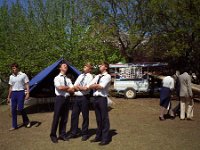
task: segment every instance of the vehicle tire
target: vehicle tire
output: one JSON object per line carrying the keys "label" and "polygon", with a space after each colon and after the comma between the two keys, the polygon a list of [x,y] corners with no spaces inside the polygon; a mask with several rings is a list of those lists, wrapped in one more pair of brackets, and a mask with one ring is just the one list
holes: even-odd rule
{"label": "vehicle tire", "polygon": [[124,94],[125,98],[129,99],[133,99],[136,98],[136,92],[133,88],[129,88],[125,90]]}

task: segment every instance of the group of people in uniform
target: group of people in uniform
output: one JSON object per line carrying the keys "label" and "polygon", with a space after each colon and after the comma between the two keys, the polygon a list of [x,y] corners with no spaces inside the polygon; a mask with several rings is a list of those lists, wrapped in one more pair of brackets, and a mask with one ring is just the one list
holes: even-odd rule
{"label": "group of people in uniform", "polygon": [[[171,119],[175,119],[176,115],[179,114],[180,114],[180,120],[192,120],[193,118],[193,111],[194,105],[192,87],[191,76],[189,75],[187,70],[186,69],[182,69],[181,72],[177,71],[175,75],[169,76],[164,77],[162,81],[162,87],[160,93],[160,108],[161,106],[159,120],[163,121],[166,120],[166,111],[168,112],[170,120]],[[171,96],[173,92],[177,94],[176,95],[178,99],[178,106],[177,104],[174,108],[172,107]]]}
{"label": "group of people in uniform", "polygon": [[[53,143],[58,143],[58,139],[59,140],[67,141],[80,135],[78,126],[79,124],[79,116],[81,112],[83,119],[81,133],[82,138],[80,139],[83,141],[87,141],[89,137],[88,129],[89,127],[89,108],[90,98],[91,94],[94,98],[93,105],[96,117],[96,121],[97,125],[96,135],[94,139],[90,140],[92,142],[99,142],[99,145],[105,145],[109,144],[110,140],[109,133],[110,125],[108,111],[108,91],[111,80],[111,76],[108,72],[109,68],[109,64],[105,62],[99,65],[99,69],[100,73],[93,78],[93,75],[91,74],[93,67],[91,63],[86,63],[83,68],[83,73],[79,75],[73,85],[71,79],[67,77],[68,68],[68,64],[66,62],[62,62],[59,66],[60,73],[54,78],[55,94],[56,96],[54,106],[54,112],[50,135],[50,138]],[[11,99],[12,121],[12,127],[10,131],[17,129],[17,110],[21,112],[23,120],[23,122],[26,127],[31,127],[30,122],[26,113],[24,109],[24,99],[29,99],[29,80],[26,74],[19,71],[19,66],[15,63],[11,65],[12,73],[9,80],[10,87],[8,97],[8,104]],[[73,95],[73,104],[71,116],[71,125],[70,134],[67,134],[66,129],[67,124],[68,120],[69,108],[70,96]]]}
{"label": "group of people in uniform", "polygon": [[[54,112],[50,135],[50,138],[53,143],[58,143],[58,140],[68,141],[70,139],[75,138],[80,135],[78,126],[79,124],[79,117],[81,112],[83,118],[82,127],[81,131],[82,141],[87,141],[89,138],[88,127],[89,129],[89,108],[90,98],[91,94],[94,98],[93,105],[96,117],[97,129],[95,138],[90,141],[93,142],[99,142],[99,145],[105,145],[109,144],[110,140],[109,133],[110,125],[108,111],[108,92],[109,86],[111,82],[111,77],[108,72],[109,68],[109,64],[105,62],[99,65],[99,69],[100,73],[93,78],[93,75],[91,74],[93,67],[91,63],[86,63],[83,68],[83,73],[79,75],[73,85],[71,79],[67,77],[68,65],[65,61],[58,65],[60,73],[54,78],[55,94],[56,95],[54,107]],[[166,110],[168,110],[171,119],[175,118],[177,110],[180,108],[180,120],[192,120],[193,116],[193,96],[191,84],[191,78],[189,74],[184,70],[181,75],[177,74],[174,76],[167,76],[162,80],[163,85],[160,92],[160,103],[161,109],[160,113],[159,120],[164,121],[165,119]],[[32,126],[24,108],[24,100],[29,99],[29,80],[27,75],[19,70],[19,65],[15,63],[11,65],[12,73],[9,79],[9,89],[7,101],[9,103],[11,100],[12,124],[10,131],[12,131],[18,128],[17,121],[17,110],[22,114],[23,124],[28,128]],[[66,129],[67,124],[68,120],[69,108],[70,96],[73,95],[73,104],[71,116],[71,125],[70,134],[67,134]],[[171,97],[172,91],[175,89],[180,102],[173,110],[172,108]]]}

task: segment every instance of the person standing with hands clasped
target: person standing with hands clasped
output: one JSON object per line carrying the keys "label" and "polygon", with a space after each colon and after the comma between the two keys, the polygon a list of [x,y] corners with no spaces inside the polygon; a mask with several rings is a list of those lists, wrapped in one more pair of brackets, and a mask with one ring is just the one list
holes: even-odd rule
{"label": "person standing with hands clasped", "polygon": [[[29,119],[24,109],[24,100],[27,100],[29,97],[29,80],[27,75],[19,70],[19,65],[16,63],[11,64],[12,74],[9,79],[9,85],[10,85],[8,94],[7,103],[10,103],[10,99],[11,99],[11,103],[12,121],[12,128],[9,129],[9,131],[13,131],[13,130],[17,129],[17,108],[18,106],[18,111],[21,113],[23,121],[23,124],[28,128],[32,127],[31,126]],[[25,91],[26,89],[26,93]]]}
{"label": "person standing with hands clasped", "polygon": [[[63,62],[59,65],[59,69],[60,71],[59,75],[54,78],[55,92],[56,95],[54,107],[54,113],[51,131],[50,136],[52,142],[54,143],[58,143],[58,139],[63,140],[63,141],[67,141],[68,140],[66,134],[66,125],[68,120],[69,106],[69,99],[70,93],[72,93],[74,92],[73,85],[70,79],[68,77],[67,79],[66,73],[68,69],[68,68],[67,64]],[[56,133],[57,129],[59,123],[59,138],[57,138],[57,137]]]}
{"label": "person standing with hands clasped", "polygon": [[94,90],[93,97],[94,95],[94,107],[96,118],[97,124],[97,128],[96,137],[90,142],[100,142],[99,145],[106,145],[110,143],[109,134],[110,125],[108,111],[108,101],[107,99],[109,87],[111,81],[111,77],[108,73],[109,68],[109,64],[105,62],[99,66],[99,69],[101,73],[95,77],[89,85],[89,88]]}
{"label": "person standing with hands clasped", "polygon": [[93,77],[91,73],[92,69],[92,65],[90,63],[86,63],[83,69],[83,73],[78,77],[74,84],[74,88],[76,92],[74,94],[74,103],[72,111],[71,120],[71,132],[68,138],[74,138],[77,136],[79,119],[80,112],[82,112],[83,119],[82,128],[82,141],[86,141],[88,139],[88,135],[89,117],[89,105],[90,91],[87,86],[91,81],[92,81]]}

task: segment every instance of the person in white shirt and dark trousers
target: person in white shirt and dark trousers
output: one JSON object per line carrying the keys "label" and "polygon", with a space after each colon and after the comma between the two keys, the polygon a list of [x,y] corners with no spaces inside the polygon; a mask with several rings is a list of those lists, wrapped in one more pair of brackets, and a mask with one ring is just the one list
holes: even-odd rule
{"label": "person in white shirt and dark trousers", "polygon": [[[24,100],[27,100],[29,97],[29,80],[27,75],[26,74],[19,71],[19,65],[16,63],[11,64],[12,74],[9,79],[9,84],[10,86],[8,94],[7,103],[9,103],[11,98],[11,103],[12,121],[12,128],[8,130],[10,130],[10,131],[14,130],[18,128],[17,123],[17,108],[18,106],[18,111],[21,113],[23,121],[23,123],[27,128],[31,127],[31,125],[28,117],[24,109]],[[26,89],[26,94],[25,92]]]}
{"label": "person in white shirt and dark trousers", "polygon": [[99,145],[105,145],[109,144],[110,140],[109,133],[110,125],[108,111],[108,101],[107,99],[109,87],[111,81],[111,77],[108,73],[109,68],[109,64],[105,62],[98,67],[100,67],[99,69],[101,73],[102,74],[97,75],[92,81],[89,86],[89,88],[94,90],[93,96],[94,96],[94,107],[96,118],[97,124],[97,128],[96,137],[90,142],[100,142]]}
{"label": "person in white shirt and dark trousers", "polygon": [[83,69],[83,73],[78,77],[74,84],[74,88],[76,92],[74,94],[74,101],[71,118],[71,132],[68,138],[73,138],[77,137],[78,132],[78,128],[79,118],[80,112],[82,112],[83,119],[82,126],[82,141],[86,141],[88,139],[88,135],[89,117],[89,105],[90,91],[87,87],[90,82],[92,81],[93,77],[93,76],[91,73],[92,69],[92,65],[90,63],[86,63]]}
{"label": "person in white shirt and dark trousers", "polygon": [[[63,62],[63,63],[60,64],[59,68],[60,72],[59,75],[54,78],[55,92],[56,95],[54,107],[54,113],[51,131],[50,136],[51,140],[53,143],[57,143],[59,138],[61,140],[67,141],[68,140],[66,134],[66,126],[68,119],[69,105],[69,101],[70,93],[73,93],[73,85],[70,79],[68,77],[67,79],[66,73],[68,69],[68,68],[67,64]],[[56,134],[57,129],[59,123],[59,136],[58,139]]]}
{"label": "person in white shirt and dark trousers", "polygon": [[164,77],[164,78],[162,82],[163,83],[160,93],[160,107],[161,107],[159,119],[162,121],[166,119],[164,118],[165,110],[169,109],[169,114],[170,112],[171,119],[174,119],[174,114],[171,108],[171,102],[170,104],[171,96],[171,92],[174,88],[174,80],[171,76],[168,76]]}

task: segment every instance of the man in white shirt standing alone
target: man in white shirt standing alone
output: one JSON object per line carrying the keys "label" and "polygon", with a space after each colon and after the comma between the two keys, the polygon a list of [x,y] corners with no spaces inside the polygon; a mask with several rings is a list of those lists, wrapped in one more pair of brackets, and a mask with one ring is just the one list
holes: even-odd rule
{"label": "man in white shirt standing alone", "polygon": [[74,138],[77,136],[79,119],[80,112],[82,112],[83,119],[82,128],[82,141],[86,141],[88,139],[88,135],[89,117],[89,105],[90,91],[87,87],[90,82],[92,81],[93,77],[91,73],[92,69],[92,65],[90,63],[86,63],[83,69],[83,73],[78,77],[74,84],[74,88],[76,92],[74,94],[74,103],[72,111],[71,120],[71,132],[68,138]]}
{"label": "man in white shirt standing alone", "polygon": [[[21,113],[23,121],[23,123],[26,127],[30,128],[31,126],[29,119],[24,109],[24,100],[27,100],[29,97],[29,81],[28,76],[24,73],[23,73],[19,70],[19,66],[17,63],[13,63],[11,66],[12,71],[12,75],[10,75],[9,82],[10,87],[9,90],[7,101],[7,103],[9,103],[11,98],[12,121],[12,128],[8,130],[12,131],[16,129],[17,129],[17,108],[18,106],[18,111]],[[26,93],[25,95],[25,91],[26,89]]]}
{"label": "man in white shirt standing alone", "polygon": [[[60,72],[59,75],[54,78],[55,92],[56,96],[54,106],[54,114],[51,131],[50,136],[52,142],[54,143],[58,143],[58,139],[63,140],[63,141],[67,141],[68,140],[66,136],[66,126],[68,119],[69,105],[69,101],[70,93],[72,93],[74,92],[73,87],[73,85],[71,81],[66,75],[68,68],[67,64],[63,62],[63,63],[60,64],[59,68]],[[57,137],[56,133],[57,129],[59,123],[59,136],[57,139]]]}
{"label": "man in white shirt standing alone", "polygon": [[97,128],[96,137],[90,142],[100,142],[99,145],[105,145],[109,144],[110,140],[109,137],[109,133],[110,125],[108,111],[108,101],[107,99],[109,87],[111,81],[111,77],[108,73],[109,68],[109,64],[105,62],[99,66],[99,69],[101,73],[94,78],[90,84],[89,88],[94,90],[93,97],[94,95],[94,107],[96,118],[97,124]]}

